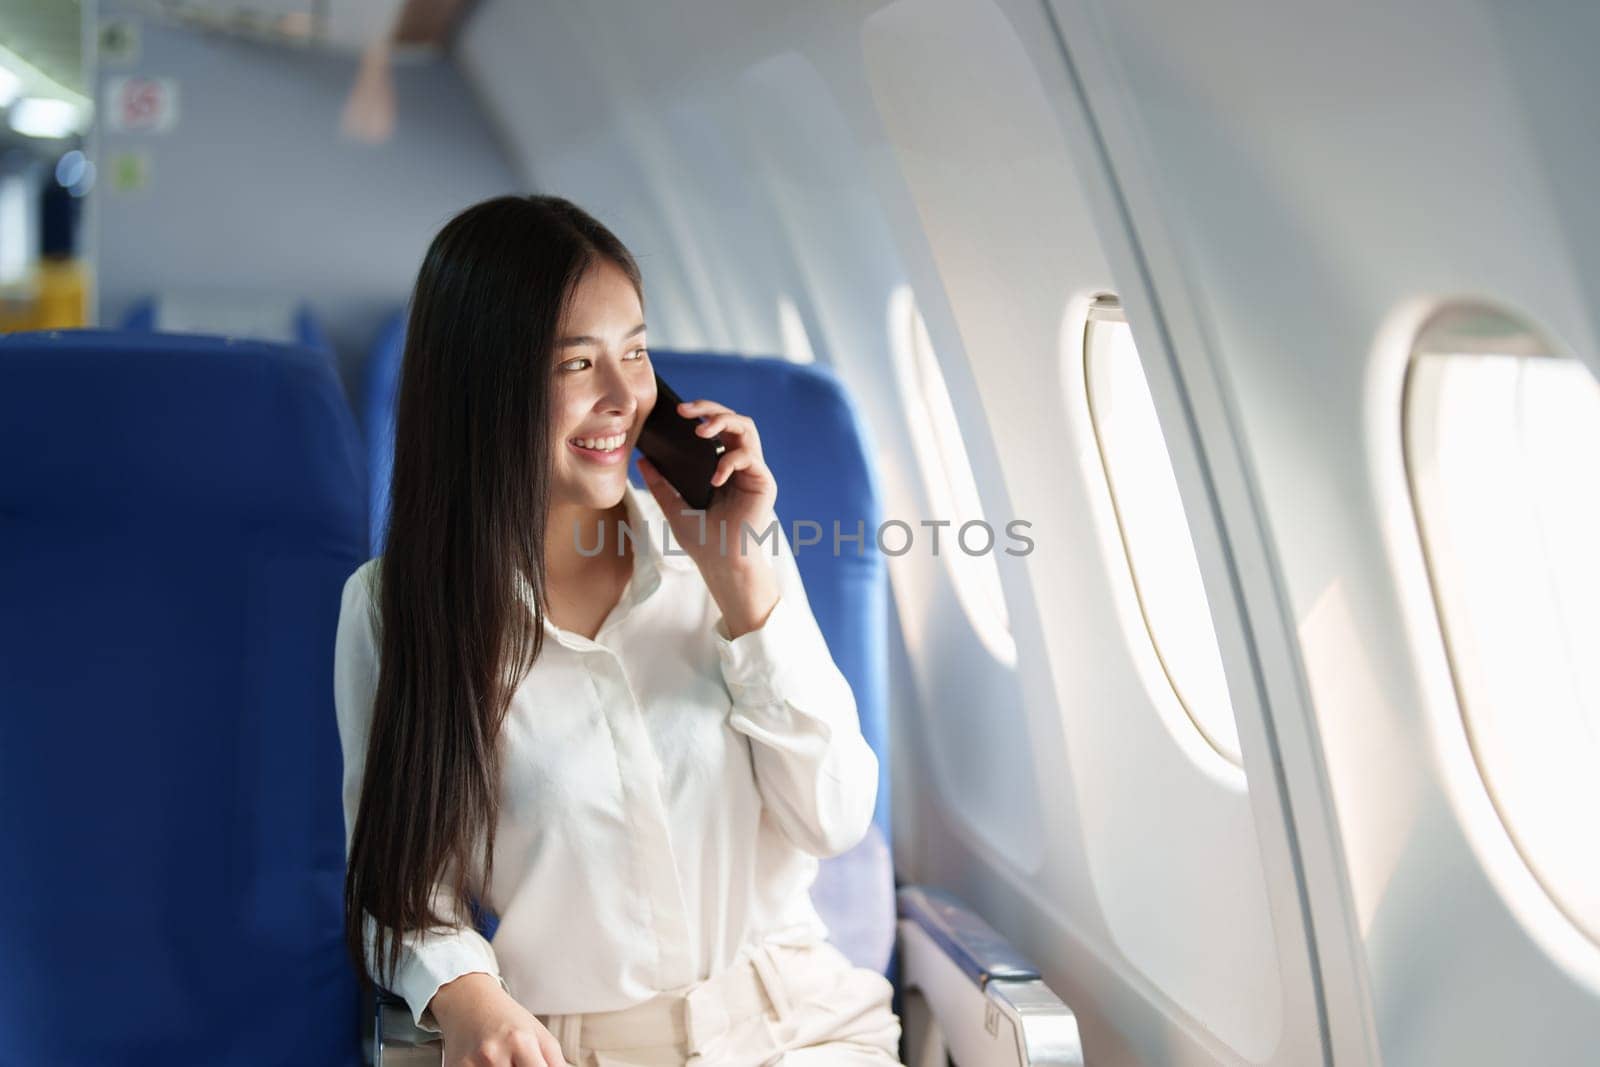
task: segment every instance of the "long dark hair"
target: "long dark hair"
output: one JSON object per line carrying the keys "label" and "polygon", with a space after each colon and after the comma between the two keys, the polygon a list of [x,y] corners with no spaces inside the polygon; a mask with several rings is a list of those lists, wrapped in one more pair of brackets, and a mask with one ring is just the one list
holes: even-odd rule
{"label": "long dark hair", "polygon": [[[444,225],[426,252],[411,301],[398,393],[389,525],[376,596],[380,664],[359,811],[353,832],[345,886],[345,940],[359,974],[368,977],[364,954],[367,915],[376,921],[377,981],[392,986],[403,933],[460,924],[466,916],[436,914],[435,886],[448,887],[461,902],[482,898],[490,881],[498,810],[501,728],[514,690],[541,654],[546,597],[545,540],[552,458],[549,421],[552,351],[563,310],[582,275],[601,258],[624,270],[643,300],[640,273],[632,255],[608,229],[568,200],[545,196],[506,196],[471,206]],[[517,591],[519,576],[532,592],[532,612]]]}

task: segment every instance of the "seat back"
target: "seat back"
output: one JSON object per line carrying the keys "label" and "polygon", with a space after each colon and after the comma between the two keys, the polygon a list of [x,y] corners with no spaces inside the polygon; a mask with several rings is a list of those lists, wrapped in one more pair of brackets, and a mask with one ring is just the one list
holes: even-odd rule
{"label": "seat back", "polygon": [[[857,847],[822,863],[810,897],[828,926],[832,940],[856,965],[890,972],[896,925],[890,831],[887,702],[887,577],[875,535],[882,517],[871,441],[840,380],[828,369],[774,359],[652,350],[651,359],[661,377],[684,399],[710,398],[751,417],[759,428],[764,456],[780,487],[775,509],[794,550],[810,604],[833,657],[855,694],[862,733],[879,758],[879,782],[872,831]],[[638,486],[643,483],[634,463],[629,474]]]}
{"label": "seat back", "polygon": [[332,658],[342,582],[367,556],[363,466],[356,432],[329,360],[305,349],[210,338],[100,331],[0,336],[0,670],[0,857],[0,913],[6,917],[0,961],[0,1061],[24,1063],[359,1063],[357,979],[343,948],[342,763],[332,698]]}
{"label": "seat back", "polygon": [[[853,688],[863,734],[879,758],[879,789],[874,821],[887,839],[889,829],[886,670],[887,658],[886,573],[876,542],[881,507],[868,436],[841,382],[826,368],[774,359],[651,350],[651,359],[658,373],[683,399],[710,398],[754,419],[760,431],[764,455],[780,486],[776,512],[793,546],[809,601],[833,658]],[[629,473],[637,486],[643,484],[635,463]],[[861,529],[861,553],[851,539]],[[808,546],[797,542],[819,536],[820,542]],[[836,523],[842,541],[834,552]]]}
{"label": "seat back", "polygon": [[381,330],[364,366],[357,406],[367,453],[370,552],[373,557],[382,554],[389,514],[389,494],[393,468],[397,391],[405,341],[406,315],[403,310],[390,318]]}

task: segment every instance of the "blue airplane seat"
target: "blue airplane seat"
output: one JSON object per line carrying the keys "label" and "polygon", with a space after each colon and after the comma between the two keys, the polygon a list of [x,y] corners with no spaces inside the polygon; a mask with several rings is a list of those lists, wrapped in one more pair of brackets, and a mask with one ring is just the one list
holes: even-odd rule
{"label": "blue airplane seat", "polygon": [[363,463],[357,434],[330,361],[302,348],[201,337],[90,330],[0,336],[0,705],[1,910],[7,926],[0,962],[0,1063],[88,1064],[359,1064],[358,983],[343,946],[342,760],[332,697],[332,656],[342,582],[367,556]]}
{"label": "blue airplane seat", "polygon": [[127,331],[193,333],[294,344],[323,353],[331,360],[335,358],[334,346],[317,316],[303,302],[255,295],[175,292],[143,298],[131,305],[122,319],[121,328]]}
{"label": "blue airplane seat", "polygon": [[[885,971],[893,949],[895,908],[890,836],[887,682],[887,573],[874,539],[882,511],[868,435],[840,381],[827,369],[775,359],[652,350],[651,359],[662,376],[685,399],[708,396],[754,418],[761,430],[764,453],[780,484],[777,511],[792,542],[811,606],[836,661],[855,693],[863,734],[879,758],[879,781],[873,833],[855,850],[825,862],[812,895],[841,949],[859,965]],[[369,458],[372,555],[382,554],[393,455],[394,401],[404,344],[404,314],[390,320],[368,360],[361,404]],[[842,536],[853,536],[861,523],[863,552],[857,557],[854,542],[842,541],[840,555],[832,553],[835,521]],[[795,545],[797,520],[817,523],[800,531],[807,540],[820,529],[821,542],[811,546]],[[643,485],[635,462],[629,472],[635,485]]]}
{"label": "blue airplane seat", "polygon": [[[835,660],[856,695],[863,733],[880,758],[879,800],[874,820],[887,837],[889,831],[886,686],[887,590],[885,567],[874,538],[882,513],[868,435],[839,379],[827,368],[776,359],[652,350],[651,359],[659,373],[684,399],[711,398],[753,418],[759,427],[765,456],[779,484],[778,514],[795,552],[810,604]],[[636,462],[629,467],[635,485],[643,485]],[[853,539],[859,524],[863,531],[860,555]],[[838,555],[834,551],[835,523],[841,538]],[[819,535],[814,546],[800,543]]]}
{"label": "blue airplane seat", "polygon": [[[760,431],[764,455],[780,486],[776,511],[793,548],[811,607],[833,656],[855,695],[862,732],[879,759],[878,797],[872,832],[856,849],[824,862],[811,895],[841,950],[857,964],[884,972],[893,951],[895,905],[890,836],[887,686],[887,574],[875,537],[882,515],[871,441],[842,383],[829,369],[776,359],[652,350],[651,359],[660,375],[683,399],[711,398],[753,418]],[[642,486],[636,462],[630,466],[630,478]],[[862,533],[860,555],[852,540],[859,527]],[[840,533],[839,550],[835,554],[835,528]]]}

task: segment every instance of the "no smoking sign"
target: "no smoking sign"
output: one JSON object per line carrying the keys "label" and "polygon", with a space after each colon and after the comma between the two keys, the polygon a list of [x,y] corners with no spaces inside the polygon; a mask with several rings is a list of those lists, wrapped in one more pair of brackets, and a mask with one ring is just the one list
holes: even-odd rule
{"label": "no smoking sign", "polygon": [[167,132],[177,123],[178,85],[174,78],[116,77],[107,80],[104,112],[109,130],[117,132]]}

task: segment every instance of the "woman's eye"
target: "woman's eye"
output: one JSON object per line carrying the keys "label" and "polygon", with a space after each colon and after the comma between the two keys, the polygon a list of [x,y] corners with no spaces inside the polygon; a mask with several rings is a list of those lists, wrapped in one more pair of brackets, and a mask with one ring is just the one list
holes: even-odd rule
{"label": "woman's eye", "polygon": [[[567,361],[559,365],[562,372],[575,372],[588,369],[592,364],[592,360],[586,357],[582,357]],[[631,351],[623,357],[625,361],[638,361],[648,356],[648,351],[642,347]]]}

